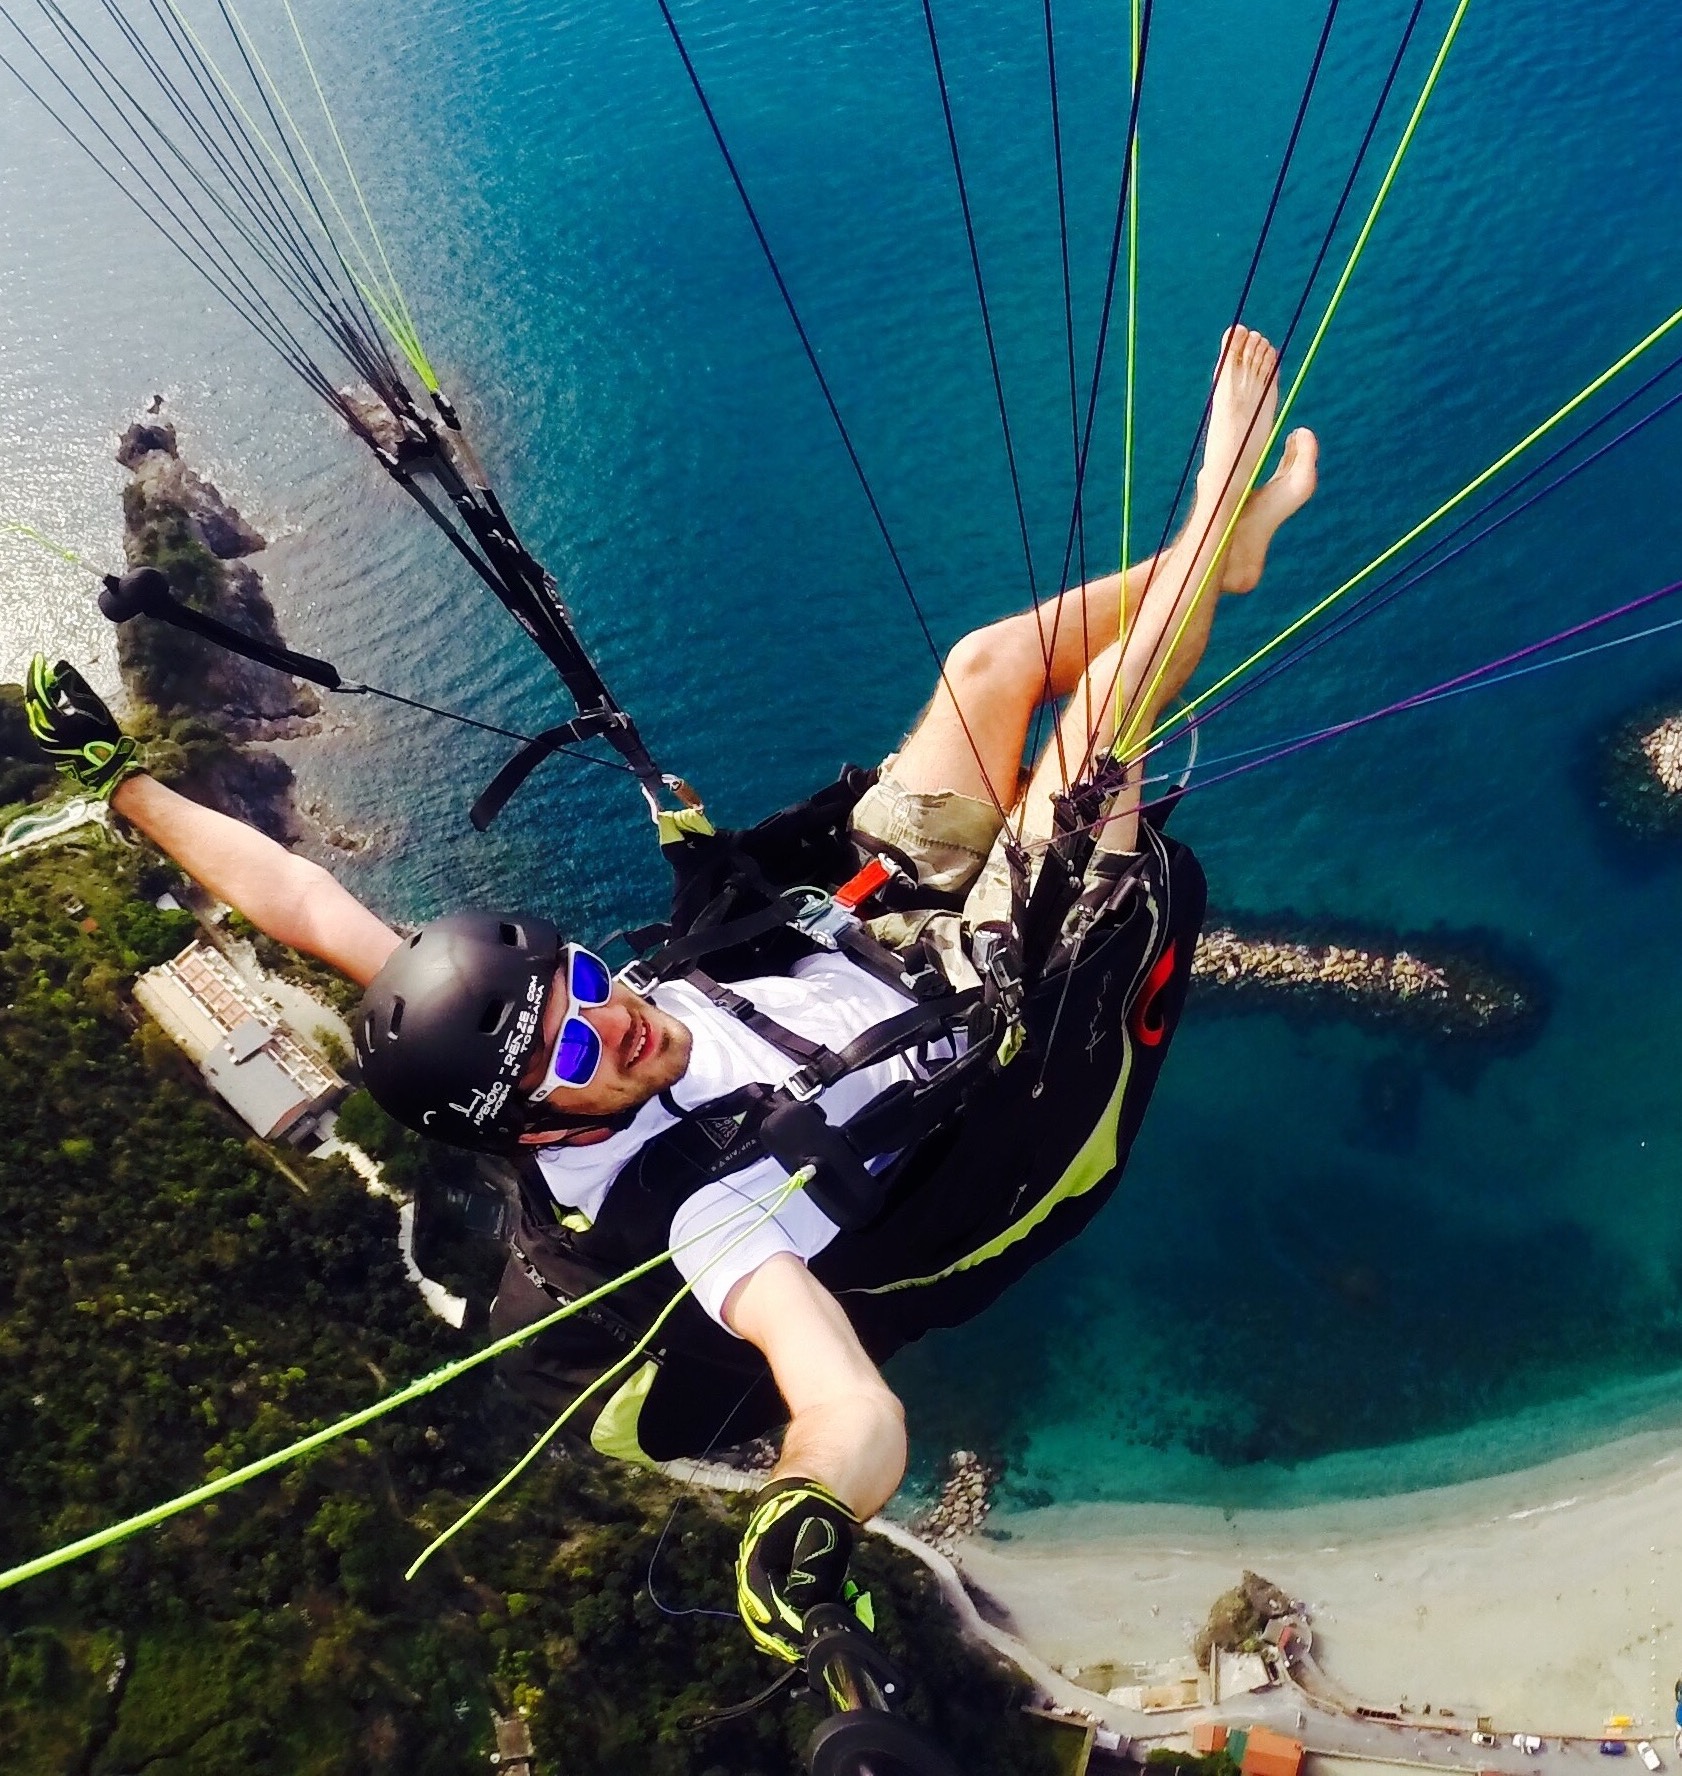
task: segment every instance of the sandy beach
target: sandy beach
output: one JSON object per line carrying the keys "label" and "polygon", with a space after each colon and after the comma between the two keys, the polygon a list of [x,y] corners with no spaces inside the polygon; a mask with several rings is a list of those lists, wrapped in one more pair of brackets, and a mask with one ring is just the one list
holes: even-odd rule
{"label": "sandy beach", "polygon": [[1670,1432],[1644,1435],[1523,1472],[1391,1498],[1251,1512],[1198,1507],[1086,1506],[1004,1515],[993,1521],[1010,1539],[972,1538],[957,1554],[964,1575],[1008,1610],[1017,1631],[1036,1652],[1063,1669],[1163,1660],[1184,1654],[1214,1599],[1248,1568],[1262,1574],[1310,1606],[1317,1659],[1340,1687],[1371,1706],[1492,1715],[1497,1729],[1593,1735],[1610,1713],[1631,1714],[1671,1761],[1675,1681],[1682,1672],[1682,1441]]}

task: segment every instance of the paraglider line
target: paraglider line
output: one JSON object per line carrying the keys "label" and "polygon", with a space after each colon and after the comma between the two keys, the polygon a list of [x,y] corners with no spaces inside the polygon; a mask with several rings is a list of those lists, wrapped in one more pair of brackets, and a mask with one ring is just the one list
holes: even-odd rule
{"label": "paraglider line", "polygon": [[982,754],[948,677],[943,660],[896,543],[790,289],[669,4],[669,0],[655,0],[660,11],[793,326],[896,573],[974,757],[989,799],[1003,818],[1009,814],[986,770]]}

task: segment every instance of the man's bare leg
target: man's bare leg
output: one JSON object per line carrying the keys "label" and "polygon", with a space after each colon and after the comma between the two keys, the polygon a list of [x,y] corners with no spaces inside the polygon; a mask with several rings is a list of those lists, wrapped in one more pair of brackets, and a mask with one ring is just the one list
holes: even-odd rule
{"label": "man's bare leg", "polygon": [[[1314,492],[1317,446],[1311,432],[1298,432],[1276,476],[1246,502],[1227,550],[1221,539],[1270,431],[1276,396],[1277,354],[1262,336],[1240,328],[1223,356],[1192,515],[1180,537],[1162,559],[1123,642],[1112,644],[1089,668],[1086,677],[1102,694],[1075,695],[1061,722],[1061,751],[1051,747],[1036,765],[1021,803],[1025,836],[1043,839],[1051,833],[1054,798],[1064,787],[1064,768],[1079,772],[1111,748],[1116,734],[1114,689],[1119,671],[1124,724],[1140,735],[1147,733],[1190,677],[1207,646],[1218,590],[1247,591],[1259,577],[1272,534]],[[1139,769],[1133,785],[1114,800],[1101,842],[1109,849],[1131,850],[1136,840]],[[1085,713],[1089,702],[1098,710],[1095,728]]]}
{"label": "man's bare leg", "polygon": [[1268,545],[1279,527],[1308,501],[1317,486],[1317,438],[1308,428],[1299,428],[1289,433],[1275,474],[1252,492],[1245,502],[1223,565],[1220,591],[1229,594],[1245,594],[1259,583],[1264,569]]}
{"label": "man's bare leg", "polygon": [[1089,665],[1087,645],[1118,634],[1124,594],[1131,613],[1136,610],[1164,554],[1130,567],[1124,578],[1119,572],[1085,584],[1039,606],[967,634],[948,653],[935,695],[896,757],[894,776],[911,791],[954,791],[1010,809],[1016,803],[1029,724],[1041,702],[1067,697],[1081,683]]}
{"label": "man's bare leg", "polygon": [[[1187,548],[1211,554],[1252,465],[1231,475],[1232,453],[1250,420],[1223,432],[1211,414],[1211,438],[1192,519],[1168,549],[1119,573],[1098,578],[1027,611],[964,636],[948,656],[937,693],[898,755],[894,774],[908,788],[919,791],[953,790],[1009,809],[1015,807],[1029,725],[1039,705],[1080,692],[1050,754],[1059,770],[1079,774],[1095,732],[1105,741],[1103,713],[1114,700],[1116,669],[1122,655],[1107,639],[1135,627],[1143,599],[1184,577]],[[1247,499],[1218,574],[1220,592],[1247,592],[1259,580],[1270,536],[1313,492],[1316,447],[1311,432],[1293,432],[1277,473]],[[1163,701],[1176,695],[1201,653],[1201,639],[1194,649],[1182,648],[1163,676]],[[1259,337],[1240,327],[1223,350],[1226,360],[1240,360]],[[1252,431],[1249,444],[1258,451],[1271,424],[1271,414]],[[1218,480],[1211,477],[1214,452],[1227,464]],[[1210,501],[1222,507],[1219,521],[1209,528]],[[1202,641],[1215,597],[1206,594]],[[1094,659],[1088,649],[1102,640],[1107,645]]]}

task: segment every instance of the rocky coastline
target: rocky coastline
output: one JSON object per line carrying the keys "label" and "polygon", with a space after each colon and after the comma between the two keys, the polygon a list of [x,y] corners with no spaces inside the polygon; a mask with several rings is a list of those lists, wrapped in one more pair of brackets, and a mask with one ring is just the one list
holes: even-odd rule
{"label": "rocky coastline", "polygon": [[[148,619],[134,619],[118,629],[118,662],[131,704],[131,726],[147,745],[149,763],[157,776],[291,846],[308,836],[309,824],[297,803],[293,770],[267,743],[315,733],[320,706],[314,691],[290,676]],[[116,460],[131,473],[123,492],[125,554],[130,567],[156,566],[184,602],[267,642],[284,645],[261,575],[247,559],[266,548],[267,540],[216,487],[181,460],[175,426],[153,413],[132,423],[119,442]]]}
{"label": "rocky coastline", "polygon": [[1649,705],[1620,721],[1600,744],[1599,803],[1620,831],[1635,838],[1649,840],[1682,838],[1682,699],[1674,696],[1664,702]]}
{"label": "rocky coastline", "polygon": [[1274,917],[1215,916],[1201,936],[1192,969],[1192,995],[1209,1010],[1282,1011],[1314,1019],[1335,1016],[1368,1028],[1435,1039],[1469,1039],[1504,1048],[1528,1045],[1538,1032],[1547,1014],[1547,990],[1537,971],[1495,956],[1491,941],[1476,934],[1442,932],[1416,937],[1315,928],[1286,915]]}

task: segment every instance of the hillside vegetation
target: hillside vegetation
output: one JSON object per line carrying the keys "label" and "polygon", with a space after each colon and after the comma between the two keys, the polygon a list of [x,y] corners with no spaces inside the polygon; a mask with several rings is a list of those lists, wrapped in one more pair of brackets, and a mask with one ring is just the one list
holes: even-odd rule
{"label": "hillside vegetation", "polygon": [[[95,1557],[0,1594],[0,1767],[11,1776],[187,1776],[483,1772],[491,1745],[491,1710],[528,1709],[544,1776],[786,1776],[815,1717],[814,1704],[779,1701],[745,1719],[694,1731],[691,1716],[748,1697],[774,1675],[729,1618],[730,1570],[742,1506],[576,1457],[546,1460],[409,1584],[406,1564],[524,1450],[536,1426],[483,1370],[311,1460]],[[0,862],[0,1482],[0,1563],[8,1567],[276,1448],[472,1347],[426,1312],[398,1262],[393,1205],[366,1193],[347,1171],[251,1141],[164,1037],[125,1010],[132,974],[178,949],[188,926],[145,899],[169,880],[158,864],[89,830],[86,838]],[[859,1562],[877,1596],[885,1641],[922,1679],[917,1707],[974,1773],[1038,1771],[1011,1681],[957,1641],[923,1571],[871,1544]]]}

